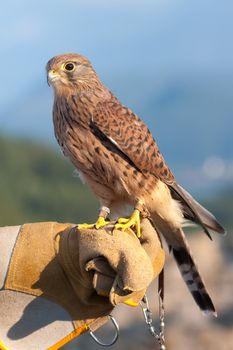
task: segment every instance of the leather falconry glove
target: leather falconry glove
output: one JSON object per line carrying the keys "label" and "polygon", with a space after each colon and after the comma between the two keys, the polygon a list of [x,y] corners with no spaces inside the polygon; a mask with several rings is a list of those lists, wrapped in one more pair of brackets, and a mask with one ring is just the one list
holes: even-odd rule
{"label": "leather falconry glove", "polygon": [[32,348],[36,350],[58,349],[66,343],[84,332],[89,330],[94,331],[107,321],[108,317],[114,306],[120,303],[125,303],[129,305],[137,305],[143,297],[149,285],[162,269],[164,264],[164,252],[157,234],[148,219],[143,219],[141,224],[142,236],[140,241],[131,229],[125,231],[106,229],[77,230],[76,225],[45,222],[0,228],[0,315],[0,349],[6,349],[19,350]]}

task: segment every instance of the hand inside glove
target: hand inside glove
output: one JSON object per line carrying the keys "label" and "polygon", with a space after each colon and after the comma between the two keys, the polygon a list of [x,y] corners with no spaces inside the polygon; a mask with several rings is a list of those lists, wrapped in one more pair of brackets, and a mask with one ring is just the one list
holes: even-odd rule
{"label": "hand inside glove", "polygon": [[[33,348],[31,344],[38,344],[38,340],[33,338],[39,335],[45,344],[51,344],[51,336],[59,339],[58,329],[62,330],[64,336],[64,322],[73,327],[72,335],[66,336],[69,340],[74,337],[89,329],[93,331],[102,325],[107,319],[114,306],[122,302],[131,305],[138,305],[150,283],[159,273],[162,269],[164,264],[164,254],[159,237],[147,218],[141,221],[142,236],[139,240],[131,229],[124,231],[116,230],[112,231],[111,227],[100,230],[90,229],[77,229],[76,225],[50,222],[27,224],[21,226],[19,232],[12,231],[13,236],[8,234],[0,236],[4,238],[4,251],[1,255],[1,263],[0,280],[4,282],[0,293],[1,303],[0,311],[2,316],[0,327],[0,337],[10,348],[12,343],[17,350],[18,343],[20,348]],[[57,320],[54,330],[52,324],[48,324],[48,314],[43,299],[53,304],[53,315],[50,310],[49,319]],[[56,314],[56,306],[64,308],[69,316],[65,322],[65,319],[59,329],[60,311]],[[41,304],[40,320],[34,316],[34,310],[35,304],[38,310]],[[9,312],[13,294],[14,303],[13,314]],[[35,320],[35,324],[26,322],[29,318]],[[17,342],[14,335],[17,329]],[[50,327],[48,333],[46,327]]]}

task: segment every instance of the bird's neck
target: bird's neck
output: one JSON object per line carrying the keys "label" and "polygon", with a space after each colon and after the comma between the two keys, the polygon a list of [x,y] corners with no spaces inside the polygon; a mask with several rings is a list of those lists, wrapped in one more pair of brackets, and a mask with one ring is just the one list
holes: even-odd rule
{"label": "bird's neck", "polygon": [[69,115],[70,120],[74,120],[80,124],[85,125],[88,119],[94,112],[98,103],[111,99],[112,95],[110,91],[105,87],[101,84],[94,84],[90,85],[86,84],[85,86],[83,83],[82,87],[69,89],[63,89],[55,91],[54,110],[54,121],[56,124],[56,120],[55,116],[59,115],[60,120],[63,120],[65,115]]}
{"label": "bird's neck", "polygon": [[95,105],[100,101],[104,101],[110,99],[112,95],[110,91],[97,79],[90,82],[84,79],[75,84],[72,86],[66,86],[62,85],[55,89],[55,99],[64,99],[68,100],[75,98],[76,102],[80,104],[85,103]]}

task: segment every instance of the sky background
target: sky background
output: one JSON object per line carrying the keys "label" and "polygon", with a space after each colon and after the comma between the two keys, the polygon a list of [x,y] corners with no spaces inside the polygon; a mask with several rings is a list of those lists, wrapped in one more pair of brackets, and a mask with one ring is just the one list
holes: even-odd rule
{"label": "sky background", "polygon": [[0,59],[1,69],[0,92],[0,131],[22,137],[28,137],[55,145],[51,115],[52,101],[52,92],[46,84],[45,63],[54,55],[67,52],[78,52],[87,56],[92,62],[101,79],[117,96],[125,104],[136,112],[149,126],[169,164],[181,183],[197,192],[232,185],[233,179],[233,117],[233,47],[232,43],[233,29],[233,2],[225,0],[221,1],[147,0],[140,1],[126,0],[111,1],[107,0],[55,0],[34,2],[27,0],[16,1],[10,0],[1,4],[0,25]]}

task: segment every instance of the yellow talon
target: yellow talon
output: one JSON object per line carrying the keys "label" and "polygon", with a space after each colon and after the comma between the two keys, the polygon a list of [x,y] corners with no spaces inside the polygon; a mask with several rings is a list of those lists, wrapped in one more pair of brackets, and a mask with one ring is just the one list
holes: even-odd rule
{"label": "yellow talon", "polygon": [[95,224],[90,224],[85,223],[81,224],[78,224],[77,227],[79,229],[91,229],[95,227]]}
{"label": "yellow talon", "polygon": [[126,230],[126,229],[134,226],[136,229],[136,233],[138,238],[142,237],[141,236],[140,221],[140,213],[138,209],[135,209],[130,218],[129,219],[123,218],[119,218],[117,223],[115,224],[115,228],[118,229]]}
{"label": "yellow talon", "polygon": [[124,224],[128,222],[130,220],[127,218],[119,218],[117,221],[117,223],[122,224]]}
{"label": "yellow talon", "polygon": [[92,229],[94,228],[99,229],[103,227],[108,225],[110,222],[105,220],[103,217],[99,217],[96,223],[92,224],[85,224],[87,223],[82,224],[78,224],[77,227],[79,229]]}
{"label": "yellow talon", "polygon": [[110,222],[105,220],[103,217],[99,217],[96,223],[95,224],[95,228],[98,229],[108,225]]}
{"label": "yellow talon", "polygon": [[123,303],[129,306],[133,307],[137,307],[139,304],[139,302],[136,302],[131,299],[128,299],[123,302]]}

